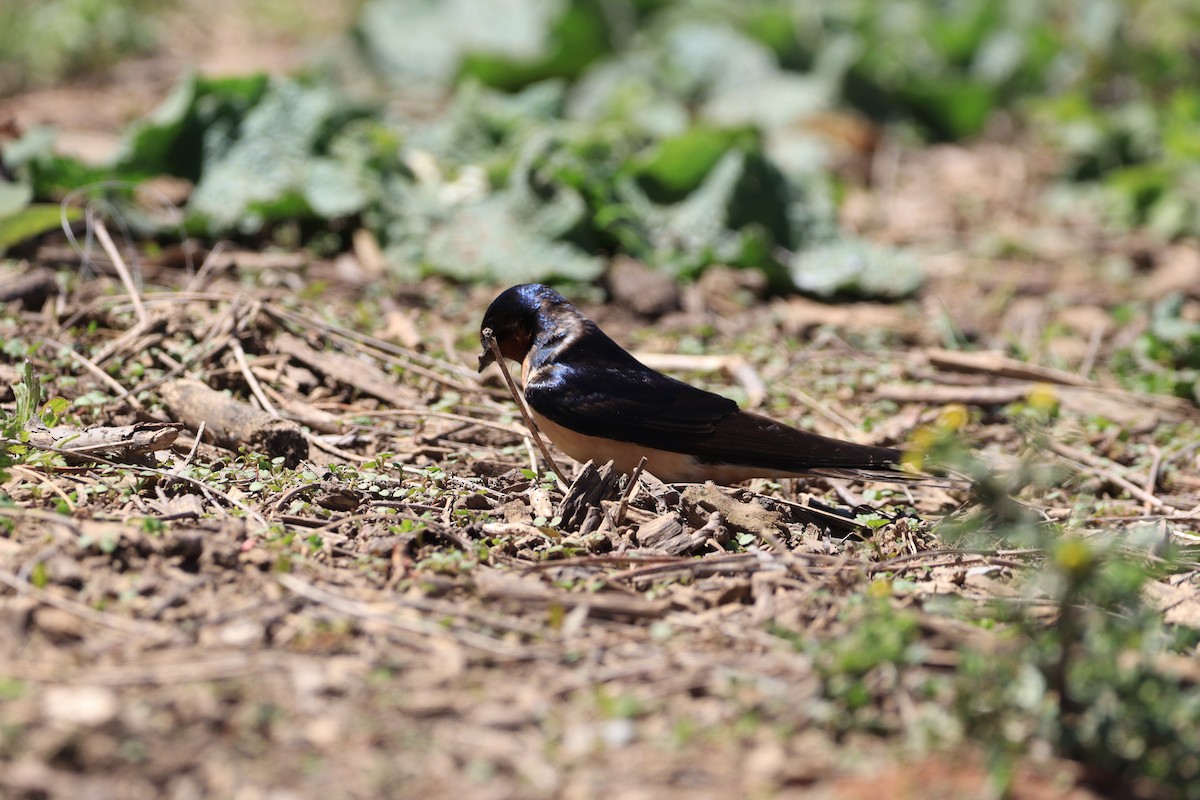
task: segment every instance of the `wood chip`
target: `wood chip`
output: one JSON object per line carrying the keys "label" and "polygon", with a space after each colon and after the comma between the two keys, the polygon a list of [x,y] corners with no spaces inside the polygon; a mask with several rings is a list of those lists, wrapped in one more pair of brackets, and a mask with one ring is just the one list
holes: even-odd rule
{"label": "wood chip", "polygon": [[[636,531],[636,540],[640,546],[662,551],[670,555],[682,555],[695,551],[698,546],[696,539],[687,533],[682,521],[677,513],[667,513],[641,525]],[[703,539],[700,539],[699,546],[703,546]]]}
{"label": "wood chip", "polygon": [[697,527],[708,524],[712,511],[719,511],[726,525],[735,530],[761,536],[765,529],[769,536],[783,530],[782,517],[778,512],[769,510],[753,502],[742,502],[730,496],[710,482],[702,485],[690,485],[683,491],[682,507],[686,522]]}
{"label": "wood chip", "polygon": [[610,498],[620,476],[615,472],[611,461],[598,468],[591,460],[583,466],[559,505],[557,514],[562,517],[562,525],[568,530],[579,527],[586,518],[590,509],[599,507],[601,501]]}

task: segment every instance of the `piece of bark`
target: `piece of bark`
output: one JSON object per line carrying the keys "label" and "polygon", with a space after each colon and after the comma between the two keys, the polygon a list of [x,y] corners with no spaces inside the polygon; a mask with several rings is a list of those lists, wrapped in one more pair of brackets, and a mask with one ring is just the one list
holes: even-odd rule
{"label": "piece of bark", "polygon": [[558,514],[562,519],[563,530],[571,530],[579,528],[586,518],[590,508],[598,507],[601,501],[610,497],[620,476],[615,472],[611,461],[598,468],[592,461],[588,461],[581,469],[579,475],[575,478],[559,506]]}
{"label": "piece of bark", "polygon": [[273,458],[282,457],[286,467],[293,468],[308,456],[308,444],[299,425],[291,421],[276,418],[250,405],[219,392],[198,381],[190,379],[178,379],[161,385],[159,392],[170,413],[193,430],[198,430],[201,423],[205,424],[205,438],[212,443],[236,452],[242,445]]}
{"label": "piece of bark", "polygon": [[91,456],[99,456],[111,461],[122,461],[137,459],[150,453],[170,448],[183,428],[182,424],[142,422],[124,426],[100,426],[89,428],[79,428],[72,426],[59,426],[48,428],[41,424],[29,426],[29,444],[38,447],[53,448],[62,452],[67,462],[72,464],[89,463],[96,459]]}
{"label": "piece of bark", "polygon": [[665,483],[648,472],[643,472],[640,480],[655,503],[655,508],[658,512],[663,513],[677,508],[681,498],[681,494],[675,486]]}
{"label": "piece of bark", "polygon": [[729,537],[720,524],[720,514],[714,511],[705,526],[693,531],[688,531],[677,513],[671,512],[660,516],[643,524],[637,529],[636,540],[641,547],[662,551],[670,555],[685,555],[701,552],[710,537],[720,541]]}
{"label": "piece of bark", "polygon": [[597,506],[593,506],[587,509],[586,515],[582,523],[579,527],[578,533],[580,537],[584,537],[598,530],[603,523],[604,518],[602,508]]}
{"label": "piece of bark", "polygon": [[781,515],[752,502],[741,502],[723,492],[712,483],[688,485],[682,495],[682,508],[686,521],[691,525],[698,527],[708,524],[712,511],[718,511],[727,526],[734,530],[761,536],[765,529],[769,535],[785,531]]}

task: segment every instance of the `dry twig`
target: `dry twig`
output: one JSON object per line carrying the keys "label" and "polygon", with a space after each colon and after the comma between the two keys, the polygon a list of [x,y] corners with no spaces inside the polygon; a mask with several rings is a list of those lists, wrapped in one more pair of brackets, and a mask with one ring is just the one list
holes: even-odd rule
{"label": "dry twig", "polygon": [[564,488],[570,484],[566,476],[550,454],[525,404],[524,398],[516,386],[506,367],[506,362],[500,350],[499,345],[491,329],[483,329],[482,334],[485,344],[491,351],[513,398],[521,411],[524,420],[532,438],[547,462]]}

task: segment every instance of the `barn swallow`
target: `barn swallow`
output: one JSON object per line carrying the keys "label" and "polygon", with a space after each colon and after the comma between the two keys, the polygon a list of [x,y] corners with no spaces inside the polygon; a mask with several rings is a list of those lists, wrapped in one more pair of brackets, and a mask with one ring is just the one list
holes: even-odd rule
{"label": "barn swallow", "polygon": [[486,311],[481,326],[480,372],[496,360],[486,337],[490,329],[504,358],[520,363],[524,397],[539,428],[565,453],[577,461],[612,462],[617,470],[630,473],[644,456],[647,470],[665,482],[701,482],[736,483],[750,478],[805,477],[815,476],[904,481],[919,477],[898,468],[903,452],[892,448],[860,445],[800,430],[739,408],[734,401],[672,378],[641,364],[556,291],[538,283],[514,286],[497,296]]}

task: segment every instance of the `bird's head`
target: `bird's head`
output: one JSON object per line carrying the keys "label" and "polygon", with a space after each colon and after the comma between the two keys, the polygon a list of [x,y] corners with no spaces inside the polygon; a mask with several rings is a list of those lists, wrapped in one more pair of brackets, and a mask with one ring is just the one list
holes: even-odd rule
{"label": "bird's head", "polygon": [[479,358],[479,372],[495,361],[495,356],[489,345],[488,339],[489,335],[495,338],[501,354],[508,359],[521,362],[528,353],[536,337],[551,321],[556,311],[573,308],[565,298],[553,289],[541,284],[522,284],[505,290],[493,300],[483,317],[480,337],[483,350]]}

